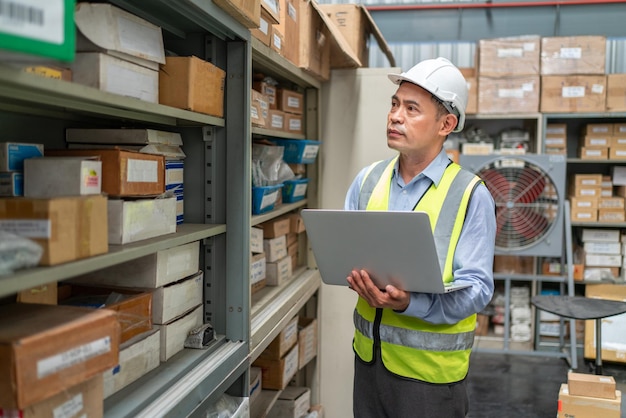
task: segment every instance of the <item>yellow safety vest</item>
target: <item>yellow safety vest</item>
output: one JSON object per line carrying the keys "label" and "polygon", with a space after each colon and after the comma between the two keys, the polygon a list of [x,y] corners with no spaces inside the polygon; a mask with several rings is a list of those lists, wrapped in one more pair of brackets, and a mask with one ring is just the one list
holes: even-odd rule
{"label": "yellow safety vest", "polygon": [[[390,309],[373,308],[363,299],[359,297],[354,313],[355,332],[353,346],[356,354],[365,362],[373,362],[378,352],[385,367],[396,375],[433,383],[452,383],[464,379],[468,373],[470,351],[473,345],[476,315],[472,315],[454,324],[432,324],[420,319],[400,314]],[[452,162],[446,169],[438,187],[432,184],[416,206],[414,210],[428,212],[442,269],[443,282],[453,281],[452,263],[455,249],[459,239],[471,194],[481,179]],[[374,210],[387,210],[393,170],[398,157],[372,164],[361,186],[359,209]]]}

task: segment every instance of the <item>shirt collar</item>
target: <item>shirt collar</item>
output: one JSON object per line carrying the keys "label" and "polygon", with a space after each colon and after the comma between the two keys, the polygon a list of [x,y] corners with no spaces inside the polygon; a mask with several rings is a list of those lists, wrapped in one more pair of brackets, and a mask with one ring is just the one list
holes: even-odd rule
{"label": "shirt collar", "polygon": [[[430,164],[419,174],[414,177],[409,183],[416,181],[420,175],[423,175],[431,180],[433,184],[437,187],[442,178],[446,168],[451,163],[445,151],[446,150],[442,148],[440,152]],[[397,159],[394,166],[394,171],[393,176],[398,180],[399,159]]]}

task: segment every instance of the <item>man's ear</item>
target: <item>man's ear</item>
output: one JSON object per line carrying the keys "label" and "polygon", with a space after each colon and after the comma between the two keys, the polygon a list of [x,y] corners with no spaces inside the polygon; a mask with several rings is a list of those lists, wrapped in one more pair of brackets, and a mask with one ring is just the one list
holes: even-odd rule
{"label": "man's ear", "polygon": [[448,112],[443,119],[440,134],[444,136],[448,136],[456,127],[458,123],[458,119],[456,115],[449,113]]}

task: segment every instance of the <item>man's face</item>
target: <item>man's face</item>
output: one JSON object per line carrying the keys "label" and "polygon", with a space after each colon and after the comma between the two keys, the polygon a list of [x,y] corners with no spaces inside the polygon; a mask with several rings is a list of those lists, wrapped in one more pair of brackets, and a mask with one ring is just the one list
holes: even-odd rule
{"label": "man's face", "polygon": [[404,154],[431,154],[440,150],[446,136],[449,132],[450,119],[455,117],[442,115],[439,111],[439,107],[433,99],[431,94],[417,85],[407,82],[403,82],[392,97],[391,106],[387,120],[387,142],[389,147]]}

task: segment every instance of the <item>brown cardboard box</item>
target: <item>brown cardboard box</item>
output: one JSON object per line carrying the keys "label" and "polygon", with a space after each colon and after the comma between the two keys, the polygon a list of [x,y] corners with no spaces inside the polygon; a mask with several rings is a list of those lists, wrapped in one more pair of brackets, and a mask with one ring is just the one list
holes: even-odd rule
{"label": "brown cardboard box", "polygon": [[291,319],[269,345],[260,355],[259,358],[278,360],[286,355],[285,354],[298,342],[298,317],[296,316]]}
{"label": "brown cardboard box", "polygon": [[570,395],[602,398],[611,399],[615,399],[616,395],[616,383],[613,376],[587,374],[572,372],[568,372],[568,387]]}
{"label": "brown cardboard box", "polygon": [[285,131],[285,114],[283,111],[272,109],[268,110],[268,116],[269,122],[266,127],[273,130],[281,131]]}
{"label": "brown cardboard box", "polygon": [[282,32],[280,28],[275,25],[272,25],[270,32],[271,33],[270,46],[271,49],[280,55],[284,55],[283,54],[284,34]]}
{"label": "brown cardboard box", "polygon": [[[11,410],[0,408],[0,417],[39,418],[62,417],[78,417],[99,418],[103,418],[103,378],[98,374],[97,376],[76,385],[40,402],[31,405],[21,410],[17,409]],[[67,411],[67,415],[62,414]]]}
{"label": "brown cardboard box", "polygon": [[607,79],[606,110],[610,112],[622,112],[626,111],[626,74],[607,74]]}
{"label": "brown cardboard box", "polygon": [[0,325],[0,375],[5,376],[0,381],[0,406],[4,408],[24,408],[48,398],[97,375],[117,364],[118,358],[120,327],[115,313],[105,309],[92,309],[75,307],[32,304],[12,304],[0,306],[0,318],[4,318]]}
{"label": "brown cardboard box", "polygon": [[478,77],[465,77],[468,87],[469,94],[468,97],[468,102],[466,108],[466,114],[474,114],[478,113]]}
{"label": "brown cardboard box", "polygon": [[107,197],[100,195],[94,196],[69,197],[46,199],[12,198],[0,199],[0,219],[5,225],[9,225],[19,235],[23,228],[24,233],[28,232],[30,237],[43,247],[43,253],[39,265],[53,265],[84,258],[108,252],[107,217]]}
{"label": "brown cardboard box", "polygon": [[263,229],[263,239],[268,239],[275,238],[279,236],[288,234],[290,231],[290,218],[285,216],[277,218],[267,221],[260,225]]}
{"label": "brown cardboard box", "polygon": [[58,282],[52,282],[18,292],[16,301],[20,303],[30,303],[47,304],[56,305],[58,297]]}
{"label": "brown cardboard box", "polygon": [[271,37],[272,21],[271,17],[265,8],[261,7],[260,10],[260,16],[259,23],[258,27],[251,29],[251,35],[262,42],[265,45],[269,47],[271,44]]}
{"label": "brown cardboard box", "polygon": [[540,85],[540,77],[531,75],[529,76],[503,77],[496,78],[479,76],[478,89],[478,113],[533,113],[538,111],[539,107]]}
{"label": "brown cardboard box", "polygon": [[498,77],[524,75],[539,75],[540,71],[540,36],[536,35],[527,35],[523,36],[519,36],[490,39],[480,39],[478,47],[479,57],[478,76]]}
{"label": "brown cardboard box", "polygon": [[298,358],[299,364],[298,369],[304,368],[317,354],[317,347],[318,343],[317,332],[318,324],[317,319],[313,318],[299,317],[298,322],[298,340],[299,354]]}
{"label": "brown cardboard box", "polygon": [[[603,361],[626,362],[626,356],[622,347],[623,335],[623,331],[626,324],[626,314],[620,314],[602,320],[602,351],[601,356]],[[611,300],[626,301],[626,285],[614,284],[590,284],[585,286],[585,297]],[[584,357],[590,359],[596,359],[596,353],[595,320],[589,320],[585,322],[585,334]]]}
{"label": "brown cardboard box", "polygon": [[579,158],[587,160],[607,160],[609,157],[609,147],[604,147],[593,146],[591,147],[579,147]]}
{"label": "brown cardboard box", "polygon": [[58,305],[81,306],[91,308],[102,308],[115,311],[121,328],[120,343],[124,343],[136,335],[152,330],[152,294],[148,291],[131,290],[127,288],[108,287],[101,287],[72,284],[63,284],[59,287],[58,296]]}
{"label": "brown cardboard box", "polygon": [[166,64],[161,66],[159,73],[159,103],[166,105],[219,117],[224,117],[224,99],[225,71],[211,63],[196,57],[166,57]]}
{"label": "brown cardboard box", "polygon": [[620,418],[621,414],[621,392],[616,390],[616,399],[610,399],[596,398],[585,396],[577,396],[571,395],[567,384],[563,383],[560,388],[558,400],[558,418]]}
{"label": "brown cardboard box", "polygon": [[541,75],[564,75],[581,74],[590,75],[594,74],[601,75],[605,75],[606,55],[606,38],[603,36],[566,36],[562,37],[541,37]]}
{"label": "brown cardboard box", "polygon": [[297,65],[305,71],[321,81],[327,81],[330,77],[330,54],[331,42],[330,38],[331,34],[320,14],[319,8],[316,4],[314,0],[298,0],[300,15],[300,51]]}
{"label": "brown cardboard box", "polygon": [[262,385],[263,389],[281,390],[285,388],[291,379],[296,373],[298,369],[298,357],[299,351],[297,343],[285,356],[280,359],[271,359],[259,357],[251,365],[262,368]]}
{"label": "brown cardboard box", "polygon": [[298,115],[287,113],[285,113],[285,119],[284,124],[285,124],[284,128],[286,132],[299,135],[304,134],[304,119],[302,115]]}
{"label": "brown cardboard box", "polygon": [[567,113],[584,112],[604,112],[606,104],[606,76],[602,75],[575,75],[571,76],[541,76],[541,101],[540,108],[541,112],[563,112]]}
{"label": "brown cardboard box", "polygon": [[304,110],[304,95],[298,92],[291,90],[283,88],[278,88],[276,96],[276,101],[277,109],[289,113],[293,114],[302,115]]}
{"label": "brown cardboard box", "polygon": [[142,196],[162,194],[165,190],[165,157],[161,155],[149,154],[117,148],[107,149],[64,149],[46,150],[45,155],[62,156],[97,156],[102,162],[102,192],[112,196]]}
{"label": "brown cardboard box", "polygon": [[270,23],[273,25],[280,24],[280,6],[279,0],[261,0],[260,3],[262,10],[266,11],[270,19]]}
{"label": "brown cardboard box", "polygon": [[284,39],[282,51],[282,55],[289,61],[294,64],[297,64],[299,58],[300,38],[300,14],[298,4],[300,0],[280,0],[280,22],[278,25],[280,32],[284,35]]}
{"label": "brown cardboard box", "polygon": [[214,0],[214,3],[232,16],[245,27],[250,28],[255,28],[259,26],[260,20],[260,0]]}

